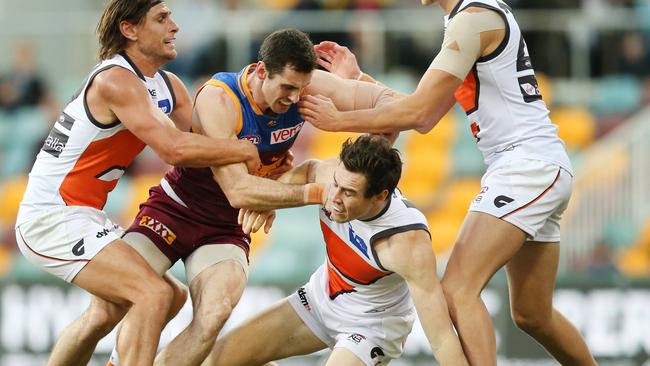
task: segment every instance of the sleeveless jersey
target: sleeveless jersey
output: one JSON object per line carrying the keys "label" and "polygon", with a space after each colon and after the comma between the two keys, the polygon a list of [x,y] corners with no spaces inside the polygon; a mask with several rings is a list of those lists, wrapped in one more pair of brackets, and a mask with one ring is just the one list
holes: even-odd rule
{"label": "sleeveless jersey", "polygon": [[39,213],[57,206],[89,206],[100,210],[104,207],[109,192],[113,190],[126,168],[146,145],[135,136],[118,120],[108,125],[100,124],[91,114],[87,104],[86,94],[95,77],[101,72],[113,67],[121,67],[131,71],[139,77],[148,90],[152,100],[167,116],[174,110],[175,98],[170,81],[164,71],[159,70],[153,78],[145,77],[125,53],[103,61],[95,67],[64,109],[61,115],[54,124],[39,153],[30,173],[26,191],[20,206],[16,224],[20,225]]}
{"label": "sleeveless jersey", "polygon": [[400,276],[384,268],[375,253],[373,245],[377,240],[399,233],[414,230],[429,230],[425,216],[408,201],[396,189],[386,206],[377,216],[366,221],[354,220],[344,223],[338,223],[330,220],[328,211],[320,210],[320,222],[327,251],[327,261],[312,275],[308,285],[318,304],[327,307],[336,313],[341,313],[372,317],[379,313],[387,315],[392,314],[397,315],[411,310],[414,306],[405,280]]}
{"label": "sleeveless jersey", "polygon": [[494,52],[488,55],[479,57],[463,83],[456,91],[455,97],[468,116],[472,132],[482,153],[486,164],[490,165],[501,159],[527,158],[545,161],[558,165],[571,172],[571,164],[566,153],[564,144],[557,135],[557,127],[550,121],[548,109],[542,99],[528,51],[520,29],[509,6],[499,0],[461,0],[445,18],[445,26],[459,12],[468,7],[479,7],[494,10],[504,19],[506,29],[504,39]]}
{"label": "sleeveless jersey", "polygon": [[[247,78],[254,70],[254,64],[246,67],[238,73],[218,73],[205,83],[223,88],[229,95],[240,111],[237,135],[238,139],[246,139],[256,144],[263,166],[255,175],[264,176],[282,163],[282,159],[293,144],[304,122],[297,110],[297,104],[292,105],[286,113],[275,115],[266,114],[257,106],[248,87]],[[237,220],[238,210],[232,207],[219,185],[214,181],[212,172],[210,168],[195,168],[175,167],[165,174],[162,186],[166,193],[178,203],[192,209],[209,223],[214,223],[216,218],[220,218],[221,223],[228,223],[238,227]]]}

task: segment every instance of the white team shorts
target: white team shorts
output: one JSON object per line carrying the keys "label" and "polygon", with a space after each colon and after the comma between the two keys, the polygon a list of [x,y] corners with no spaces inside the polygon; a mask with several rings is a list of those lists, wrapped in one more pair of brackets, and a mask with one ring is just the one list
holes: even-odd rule
{"label": "white team shorts", "polygon": [[70,282],[92,258],[111,242],[120,238],[123,233],[122,228],[111,221],[104,212],[90,207],[76,206],[62,206],[48,211],[16,228],[16,237],[19,248],[25,257],[35,265],[64,280]]}
{"label": "white team shorts", "polygon": [[538,160],[524,159],[516,159],[489,168],[481,180],[481,190],[469,207],[469,211],[477,211],[484,212],[504,220],[518,227],[526,233],[529,241],[552,242],[560,242],[560,219],[568,204],[571,195],[573,177],[568,171],[554,164]]}
{"label": "white team shorts", "polygon": [[331,349],[344,348],[352,352],[367,366],[386,365],[393,359],[399,358],[403,351],[403,346],[416,318],[415,308],[404,314],[398,315],[375,314],[371,318],[366,314],[362,317],[347,317],[342,314],[333,312],[326,306],[321,306],[309,294],[311,288],[307,285],[300,288],[287,299],[299,316],[313,333]]}

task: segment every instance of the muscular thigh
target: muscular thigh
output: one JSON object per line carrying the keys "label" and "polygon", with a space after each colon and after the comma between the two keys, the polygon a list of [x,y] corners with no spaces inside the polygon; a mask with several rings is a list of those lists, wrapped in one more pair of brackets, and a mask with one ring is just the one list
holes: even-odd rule
{"label": "muscular thigh", "polygon": [[552,299],[559,259],[559,243],[527,242],[522,248],[509,262],[506,267],[512,310],[522,314],[532,314],[549,315],[552,308]]}
{"label": "muscular thigh", "polygon": [[360,359],[357,355],[348,349],[344,348],[335,348],[326,362],[326,366],[367,366],[367,364]]}
{"label": "muscular thigh", "polygon": [[206,363],[206,365],[251,366],[296,355],[302,355],[315,352],[327,347],[306,325],[297,314],[287,299],[283,299],[247,321],[227,334],[216,342],[215,350]]}
{"label": "muscular thigh", "polygon": [[494,273],[513,257],[523,244],[526,238],[526,234],[514,225],[486,213],[480,212],[469,212],[464,221],[450,257],[443,279],[443,285],[448,289],[454,290],[461,288],[467,289],[477,294],[482,290]]}

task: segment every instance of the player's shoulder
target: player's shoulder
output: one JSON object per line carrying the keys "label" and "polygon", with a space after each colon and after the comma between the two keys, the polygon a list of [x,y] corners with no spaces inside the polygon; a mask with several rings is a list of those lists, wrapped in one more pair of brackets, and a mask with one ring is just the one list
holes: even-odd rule
{"label": "player's shoulder", "polygon": [[116,65],[116,66],[101,71],[96,74],[92,82],[92,84],[99,92],[101,96],[106,97],[125,95],[131,95],[135,89],[143,89],[143,84],[136,74],[125,68]]}

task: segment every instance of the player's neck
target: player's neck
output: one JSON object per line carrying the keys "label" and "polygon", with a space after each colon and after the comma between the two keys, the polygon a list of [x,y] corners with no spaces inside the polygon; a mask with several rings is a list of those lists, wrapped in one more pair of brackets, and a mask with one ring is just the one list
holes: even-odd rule
{"label": "player's neck", "polygon": [[461,0],[439,0],[438,4],[443,10],[446,14],[450,14],[453,9]]}
{"label": "player's neck", "polygon": [[253,98],[253,101],[261,111],[266,111],[269,106],[266,102],[262,92],[262,81],[257,75],[257,71],[255,70],[247,76],[247,85],[250,91]]}
{"label": "player's neck", "polygon": [[390,203],[390,200],[388,198],[384,200],[376,202],[363,218],[359,218],[359,220],[364,221],[369,221],[378,218],[387,207]]}
{"label": "player's neck", "polygon": [[164,61],[154,60],[133,48],[131,48],[124,51],[128,57],[135,65],[140,71],[144,75],[148,77],[153,77],[155,74],[165,63]]}

